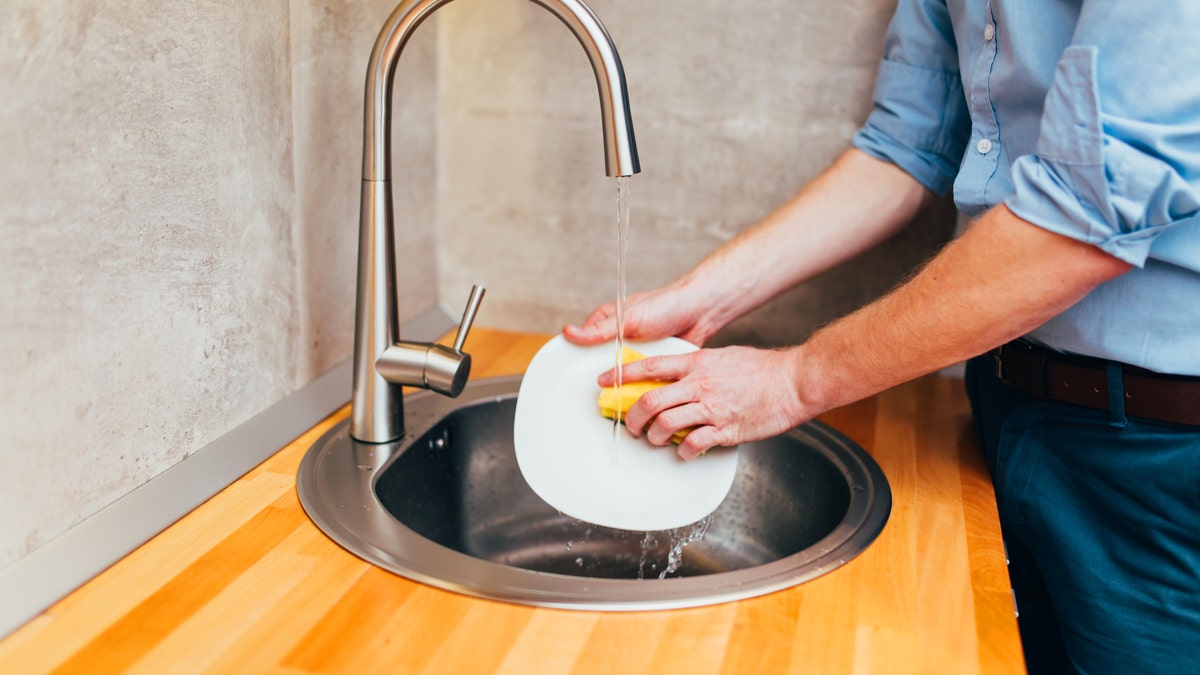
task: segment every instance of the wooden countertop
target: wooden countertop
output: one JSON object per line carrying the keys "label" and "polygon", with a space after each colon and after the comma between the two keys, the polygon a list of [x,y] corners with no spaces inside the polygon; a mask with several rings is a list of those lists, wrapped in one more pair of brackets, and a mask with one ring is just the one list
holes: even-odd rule
{"label": "wooden countertop", "polygon": [[[348,414],[347,405],[190,514],[0,643],[0,673],[363,673],[378,670],[396,673],[838,673],[1024,673],[992,489],[971,433],[969,414],[959,380],[930,376],[821,417],[865,447],[884,469],[893,490],[894,508],[884,532],[868,550],[842,568],[800,586],[763,597],[705,608],[643,613],[597,613],[531,608],[470,598],[412,582],[365,563],[328,540],[305,515],[295,494],[295,477],[301,457],[322,432]],[[547,337],[476,329],[470,342],[477,377],[520,373]]]}

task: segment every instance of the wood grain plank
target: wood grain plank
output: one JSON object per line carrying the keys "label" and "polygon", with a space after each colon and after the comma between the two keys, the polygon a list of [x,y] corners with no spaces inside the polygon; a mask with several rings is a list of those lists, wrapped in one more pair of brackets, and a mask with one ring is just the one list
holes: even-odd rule
{"label": "wood grain plank", "polygon": [[342,649],[351,653],[343,668],[335,672],[347,675],[384,671],[404,673],[419,673],[430,663],[439,648],[452,633],[478,600],[430,587],[408,582],[414,588],[398,611],[375,624],[360,624],[350,635],[345,635]]}
{"label": "wood grain plank", "polygon": [[[125,672],[129,675],[156,675],[169,672],[181,675],[207,672],[227,653],[240,636],[250,631],[281,602],[297,591],[303,582],[310,577],[320,562],[313,559],[275,550],[268,553],[230,583],[201,607],[192,612],[173,630],[150,648]],[[246,598],[254,598],[254,603],[247,603]]]}
{"label": "wood grain plank", "polygon": [[727,646],[737,614],[737,607],[732,602],[707,608],[680,610],[668,613],[664,618],[666,625],[661,638],[656,645],[647,672],[656,673],[667,673],[674,672],[701,675],[709,673],[715,675],[720,672]]}
{"label": "wood grain plank", "polygon": [[410,595],[418,588],[417,584],[401,580],[380,568],[370,567],[345,594],[298,643],[294,649],[282,660],[281,665],[319,673],[346,672],[355,650],[363,648],[366,642],[359,637],[365,632],[374,630],[399,613]]}
{"label": "wood grain plank", "polygon": [[[18,654],[23,650],[35,651],[29,649],[26,645],[44,631],[50,629],[55,620],[53,616],[43,613],[33,619],[2,641],[0,641],[0,667],[7,663],[12,668],[16,668],[13,664],[17,662]],[[25,663],[23,667],[31,667],[30,663]],[[10,672],[1,667],[0,672]]]}
{"label": "wood grain plank", "polygon": [[918,601],[917,572],[923,563],[916,548],[917,527],[915,519],[919,507],[916,489],[920,479],[918,449],[912,418],[915,413],[915,403],[911,399],[912,388],[902,387],[876,397],[876,414],[872,455],[884,471],[892,492],[893,506],[887,525],[876,541],[854,562],[874,571],[853,592],[870,610],[874,628],[881,631],[874,639],[879,640],[896,633],[909,635],[915,628]]}
{"label": "wood grain plank", "polygon": [[301,524],[270,507],[266,507],[148,597],[114,622],[54,671],[58,673],[114,673],[126,671],[144,655],[221,592],[235,579],[266,555]]}
{"label": "wood grain plank", "polygon": [[777,673],[786,672],[793,650],[793,643],[798,627],[798,618],[803,592],[799,589],[789,589],[766,596],[739,602],[719,671],[723,675],[742,675],[746,673]]}
{"label": "wood grain plank", "polygon": [[273,672],[307,635],[312,632],[368,570],[372,567],[335,546],[315,528],[302,528],[281,545],[280,550],[295,555],[306,556],[315,562],[313,569],[283,597],[279,598],[252,624],[236,632],[225,630],[219,632],[230,633],[234,640],[222,649],[205,671],[214,675],[233,673],[260,673]]}
{"label": "wood grain plank", "polygon": [[534,608],[487,601],[476,601],[470,604],[467,612],[446,637],[421,672],[430,675],[441,675],[445,673],[494,673],[504,661],[513,644],[522,633],[534,614]]}
{"label": "wood grain plank", "polygon": [[960,419],[957,445],[964,499],[962,504],[971,587],[974,598],[975,621],[981,671],[985,673],[1010,672],[1012,663],[1023,663],[1023,654],[1019,640],[1004,639],[1016,631],[1016,617],[992,484],[978,444],[975,428],[968,415]]}
{"label": "wood grain plank", "polygon": [[828,425],[851,439],[869,452],[874,450],[876,439],[876,423],[878,415],[878,399],[873,397],[831,410],[818,416],[818,420]]}
{"label": "wood grain plank", "polygon": [[918,536],[918,555],[925,559],[938,559],[940,564],[922,566],[917,583],[920,600],[916,638],[916,643],[922,645],[920,672],[946,672],[947,664],[953,664],[953,672],[969,675],[978,672],[976,635],[972,632],[963,632],[961,628],[974,622],[973,598],[970,591],[966,556],[965,533],[952,505],[939,504],[931,501],[923,504],[916,516]]}
{"label": "wood grain plank", "polygon": [[262,476],[237,482],[214,497],[146,545],[140,548],[52,607],[43,615],[51,621],[37,621],[37,633],[20,639],[20,644],[0,657],[0,672],[27,673],[45,673],[54,669],[109,629],[124,616],[172,581],[179,574],[223,541],[230,533],[250,520],[279,495],[292,488],[294,481],[278,476]]}
{"label": "wood grain plank", "polygon": [[578,661],[594,629],[601,617],[600,613],[545,609],[538,609],[524,626],[521,633],[509,648],[504,659],[494,671],[499,675],[525,675],[531,673],[569,673]]}
{"label": "wood grain plank", "polygon": [[653,646],[661,640],[666,629],[664,612],[644,612],[629,614],[604,614],[594,627],[573,667],[569,672],[573,675],[607,675],[613,673],[650,673],[648,666],[654,656]]}
{"label": "wood grain plank", "polygon": [[791,637],[791,652],[785,672],[796,675],[815,673],[850,673],[853,667],[855,656],[853,637],[863,609],[847,599],[854,596],[848,591],[853,587],[854,571],[849,568],[841,568],[802,587],[803,598],[800,603],[795,629]]}

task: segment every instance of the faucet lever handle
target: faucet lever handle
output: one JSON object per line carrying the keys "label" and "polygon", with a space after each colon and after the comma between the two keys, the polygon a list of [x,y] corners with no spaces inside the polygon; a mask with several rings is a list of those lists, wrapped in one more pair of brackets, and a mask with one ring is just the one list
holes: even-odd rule
{"label": "faucet lever handle", "polygon": [[486,289],[476,283],[472,288],[453,343],[453,350],[461,352],[466,339],[484,295]]}

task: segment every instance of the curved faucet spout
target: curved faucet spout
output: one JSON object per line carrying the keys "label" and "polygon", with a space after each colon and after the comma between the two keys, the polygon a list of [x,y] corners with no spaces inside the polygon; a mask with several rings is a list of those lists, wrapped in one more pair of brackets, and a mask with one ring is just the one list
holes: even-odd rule
{"label": "curved faucet spout", "polygon": [[[390,167],[392,87],[395,69],[403,48],[418,25],[450,0],[402,0],[384,23],[371,52],[366,79],[363,168],[360,221],[352,407],[350,433],[356,440],[374,443],[390,442],[403,435],[402,385],[422,385],[430,381],[427,370],[428,354],[436,351],[442,371],[453,374],[453,383],[464,380],[471,361],[458,344],[450,349],[400,342],[395,283],[395,259]],[[583,0],[531,0],[554,14],[569,28],[586,51],[599,89],[607,175],[628,176],[640,171],[624,73],[618,53],[603,25]],[[446,385],[445,392],[456,396],[455,386]]]}
{"label": "curved faucet spout", "polygon": [[[607,31],[592,10],[581,0],[531,0],[551,12],[571,30],[586,52],[594,72],[599,92],[607,174],[611,176],[627,176],[640,172],[640,167],[629,106],[625,75],[618,53]],[[378,35],[369,62],[366,85],[363,179],[368,180],[390,180],[390,119],[391,91],[396,63],[407,41],[418,25],[439,8],[453,0],[404,0],[392,12]]]}

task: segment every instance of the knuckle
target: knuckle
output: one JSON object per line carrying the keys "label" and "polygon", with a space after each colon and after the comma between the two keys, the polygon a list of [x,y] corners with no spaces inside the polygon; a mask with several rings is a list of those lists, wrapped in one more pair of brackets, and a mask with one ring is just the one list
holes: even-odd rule
{"label": "knuckle", "polygon": [[654,445],[662,446],[669,442],[670,436],[671,434],[661,429],[659,425],[655,422],[651,427],[646,436],[649,441]]}
{"label": "knuckle", "polygon": [[639,369],[645,377],[642,379],[649,379],[660,374],[663,370],[662,359],[652,357],[644,360],[635,362],[639,367]]}
{"label": "knuckle", "polygon": [[696,432],[692,432],[680,445],[679,450],[680,455],[687,459],[694,459],[707,450],[710,446],[700,442],[693,438]]}
{"label": "knuckle", "polygon": [[664,445],[669,441],[671,436],[670,432],[663,429],[657,417],[649,423],[646,434],[646,438],[654,445]]}
{"label": "knuckle", "polygon": [[647,409],[656,410],[661,404],[662,396],[661,389],[654,389],[643,394],[639,399],[635,406],[639,404]]}
{"label": "knuckle", "polygon": [[630,431],[636,434],[644,430],[646,425],[647,419],[642,413],[635,404],[625,415],[624,420],[625,424]]}
{"label": "knuckle", "polygon": [[678,414],[678,408],[665,408],[657,413],[656,421],[665,426],[673,422]]}

